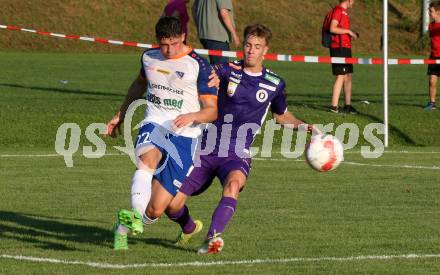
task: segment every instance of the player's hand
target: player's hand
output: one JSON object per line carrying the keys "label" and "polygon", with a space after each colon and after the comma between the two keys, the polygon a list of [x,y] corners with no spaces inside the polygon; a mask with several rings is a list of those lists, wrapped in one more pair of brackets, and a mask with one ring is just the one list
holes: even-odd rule
{"label": "player's hand", "polygon": [[229,62],[229,66],[234,69],[237,70],[241,70],[242,68],[242,66],[240,65],[238,65],[232,62]]}
{"label": "player's hand", "polygon": [[314,125],[312,124],[301,124],[298,126],[298,130],[306,131],[307,133],[311,133],[313,135],[319,135],[323,133]]}
{"label": "player's hand", "polygon": [[234,44],[237,48],[241,45],[240,39],[238,35],[237,34],[233,34],[232,37]]}
{"label": "player's hand", "polygon": [[120,112],[117,112],[113,118],[107,123],[107,129],[105,134],[103,135],[108,136],[115,138],[121,132],[120,127],[120,126],[122,122],[120,115]]}
{"label": "player's hand", "polygon": [[175,120],[174,119],[173,124],[172,126],[175,131],[179,130],[181,128],[189,126],[194,122],[196,118],[194,114],[192,113],[187,113],[189,114],[185,114],[177,116]]}
{"label": "player's hand", "polygon": [[215,70],[212,70],[211,73],[208,78],[209,79],[208,86],[209,87],[217,87],[215,88],[219,89],[220,81],[220,80],[216,73],[215,74]]}
{"label": "player's hand", "polygon": [[308,127],[307,126],[309,132],[313,135],[321,135],[322,133],[315,125],[311,124],[309,124]]}

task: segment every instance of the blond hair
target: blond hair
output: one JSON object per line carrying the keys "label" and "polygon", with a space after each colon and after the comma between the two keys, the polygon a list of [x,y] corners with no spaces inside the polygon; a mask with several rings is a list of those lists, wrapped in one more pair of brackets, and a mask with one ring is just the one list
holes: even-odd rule
{"label": "blond hair", "polygon": [[255,36],[260,38],[264,38],[266,42],[266,45],[269,45],[269,43],[272,37],[272,33],[270,29],[264,25],[260,24],[254,24],[246,27],[244,31],[244,35],[245,41],[248,36]]}

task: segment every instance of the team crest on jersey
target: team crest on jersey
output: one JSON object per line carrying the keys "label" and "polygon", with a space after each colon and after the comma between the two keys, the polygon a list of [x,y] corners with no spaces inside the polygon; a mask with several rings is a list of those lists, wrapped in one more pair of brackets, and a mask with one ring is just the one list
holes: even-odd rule
{"label": "team crest on jersey", "polygon": [[181,79],[184,77],[184,72],[176,71],[177,76]]}
{"label": "team crest on jersey", "polygon": [[262,89],[257,91],[256,96],[257,101],[259,101],[261,103],[265,102],[268,98],[268,92],[265,90]]}
{"label": "team crest on jersey", "polygon": [[227,94],[230,97],[234,96],[235,93],[238,86],[238,84],[234,82],[232,82],[230,81],[228,85]]}

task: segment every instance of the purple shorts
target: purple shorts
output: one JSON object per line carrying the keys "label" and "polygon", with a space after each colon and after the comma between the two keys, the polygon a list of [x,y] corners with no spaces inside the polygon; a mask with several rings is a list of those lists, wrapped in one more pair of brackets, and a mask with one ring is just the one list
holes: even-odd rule
{"label": "purple shorts", "polygon": [[188,196],[194,196],[202,193],[211,185],[214,178],[218,177],[222,185],[224,185],[229,173],[237,170],[242,172],[247,178],[251,167],[251,158],[241,158],[237,156],[219,157],[215,154],[202,156],[200,158],[200,165],[197,167],[192,166],[189,170],[188,174],[183,183],[179,191]]}

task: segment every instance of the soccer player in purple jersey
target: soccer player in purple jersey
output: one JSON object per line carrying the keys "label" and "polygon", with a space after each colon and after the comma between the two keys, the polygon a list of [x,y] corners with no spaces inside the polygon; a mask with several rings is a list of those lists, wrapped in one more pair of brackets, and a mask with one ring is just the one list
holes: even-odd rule
{"label": "soccer player in purple jersey", "polygon": [[[200,165],[194,164],[179,191],[170,204],[167,213],[172,220],[180,224],[182,232],[176,244],[185,245],[192,236],[191,231],[194,225],[185,202],[188,196],[199,194],[208,188],[214,177],[218,177],[223,186],[223,192],[222,197],[212,216],[212,222],[205,242],[198,251],[201,254],[215,254],[222,250],[224,243],[220,236],[231,219],[235,212],[239,193],[245,185],[251,166],[251,158],[249,149],[270,108],[277,122],[291,128],[297,128],[301,125],[306,126],[304,122],[294,117],[287,109],[285,82],[278,76],[263,66],[263,59],[268,50],[268,45],[272,35],[268,28],[260,24],[247,26],[244,33],[244,60],[231,65],[226,63],[214,65],[214,68],[220,80],[220,88],[218,94],[218,118],[204,135],[202,146],[209,146],[209,132],[215,129],[216,133],[215,143],[212,152],[206,155],[199,155]],[[309,130],[314,129],[310,124]]]}

